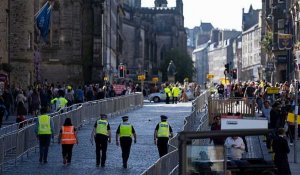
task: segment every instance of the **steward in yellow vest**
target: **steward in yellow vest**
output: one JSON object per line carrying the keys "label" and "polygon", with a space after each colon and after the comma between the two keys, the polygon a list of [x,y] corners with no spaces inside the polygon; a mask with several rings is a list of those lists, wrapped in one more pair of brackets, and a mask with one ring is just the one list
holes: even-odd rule
{"label": "steward in yellow vest", "polygon": [[64,92],[61,90],[58,91],[59,97],[57,97],[51,100],[51,104],[54,104],[55,105],[55,109],[53,110],[57,111],[63,108],[67,105],[68,101],[65,97],[64,99]]}
{"label": "steward in yellow vest", "polygon": [[168,153],[168,141],[170,137],[173,137],[173,134],[172,129],[167,120],[168,117],[164,115],[161,115],[161,122],[157,124],[156,129],[155,127],[154,138],[154,143],[157,145],[160,157],[161,157]]}
{"label": "steward in yellow vest", "polygon": [[180,95],[180,90],[178,86],[178,84],[175,84],[177,85],[172,88],[173,101],[173,105],[174,103],[177,104],[179,93]]}
{"label": "steward in yellow vest", "polygon": [[47,163],[47,159],[49,144],[50,146],[51,136],[53,139],[54,130],[54,126],[50,116],[46,114],[47,110],[47,108],[42,108],[41,111],[42,115],[38,116],[36,126],[35,132],[36,130],[37,138],[39,139],[39,143],[40,153],[39,162],[42,163],[42,162]]}
{"label": "steward in yellow vest", "polygon": [[[101,116],[100,120],[97,120],[94,126],[91,136],[91,141],[93,145],[93,138],[94,138],[96,146],[96,166],[98,167],[100,164],[100,157],[101,159],[101,167],[105,167],[106,156],[107,146],[107,142],[111,143],[111,133],[110,126],[107,120],[107,115],[103,114],[99,115]],[[100,153],[101,150],[101,155]]]}
{"label": "steward in yellow vest", "polygon": [[169,85],[167,82],[164,89],[164,91],[166,95],[166,104],[169,104],[170,97],[172,96],[172,92],[170,88],[169,89]]}
{"label": "steward in yellow vest", "polygon": [[116,132],[116,145],[119,146],[119,141],[120,139],[120,143],[122,152],[123,166],[123,168],[127,169],[127,162],[130,154],[130,150],[132,142],[132,135],[134,138],[134,143],[136,143],[136,135],[134,127],[128,122],[128,116],[123,116],[122,119],[123,121],[119,126]]}

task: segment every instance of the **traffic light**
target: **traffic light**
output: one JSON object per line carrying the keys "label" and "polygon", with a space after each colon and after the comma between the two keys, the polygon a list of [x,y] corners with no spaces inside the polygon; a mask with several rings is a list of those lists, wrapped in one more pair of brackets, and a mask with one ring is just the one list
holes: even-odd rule
{"label": "traffic light", "polygon": [[223,66],[225,67],[224,74],[225,75],[227,75],[229,72],[229,63],[227,63]]}
{"label": "traffic light", "polygon": [[123,65],[119,65],[119,78],[124,78],[125,74],[125,66]]}
{"label": "traffic light", "polygon": [[232,72],[232,77],[233,79],[237,79],[237,69],[233,69]]}

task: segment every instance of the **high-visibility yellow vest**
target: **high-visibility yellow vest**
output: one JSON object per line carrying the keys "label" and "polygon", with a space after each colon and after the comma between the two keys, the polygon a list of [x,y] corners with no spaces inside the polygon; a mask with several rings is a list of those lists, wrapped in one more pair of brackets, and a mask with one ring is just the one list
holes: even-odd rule
{"label": "high-visibility yellow vest", "polygon": [[107,128],[108,124],[107,120],[101,120],[101,119],[97,121],[96,134],[102,134],[108,136],[108,132]]}
{"label": "high-visibility yellow vest", "polygon": [[180,93],[180,91],[179,87],[174,87],[172,90],[173,97],[178,97]]}
{"label": "high-visibility yellow vest", "polygon": [[120,137],[132,137],[132,126],[131,124],[127,122],[123,122],[120,126]]}
{"label": "high-visibility yellow vest", "polygon": [[157,137],[169,137],[170,133],[169,128],[169,124],[166,122],[161,122],[160,121],[159,126],[157,133]]}
{"label": "high-visibility yellow vest", "polygon": [[172,93],[169,87],[165,87],[167,88],[164,88],[165,93],[169,95],[167,96],[170,97],[172,96]]}
{"label": "high-visibility yellow vest", "polygon": [[51,129],[50,120],[50,116],[46,115],[40,115],[38,118],[38,133],[39,135],[46,134],[52,134]]}
{"label": "high-visibility yellow vest", "polygon": [[55,98],[51,100],[51,104],[54,104],[55,101],[57,106],[55,107],[60,108],[64,108],[68,102],[68,100],[63,97],[58,97],[60,98]]}

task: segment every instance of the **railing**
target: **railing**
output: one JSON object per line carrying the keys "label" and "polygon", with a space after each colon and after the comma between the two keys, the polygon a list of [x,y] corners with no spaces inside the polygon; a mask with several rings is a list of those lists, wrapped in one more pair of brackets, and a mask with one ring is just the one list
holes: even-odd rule
{"label": "railing", "polygon": [[[178,134],[176,134],[173,138],[169,140],[169,153],[165,155],[156,161],[155,163],[142,173],[142,175],[176,175],[178,174],[179,155],[178,152]],[[193,101],[192,110],[191,114],[185,118],[185,123],[183,129],[183,131],[193,131],[205,129],[208,129],[208,124],[207,109],[206,109],[208,97],[209,97],[209,93],[210,92],[206,91],[203,93]],[[198,116],[199,112],[203,112],[203,115],[199,115]]]}
{"label": "railing", "polygon": [[[72,106],[63,109],[55,113],[50,114],[52,118],[54,125],[54,134],[57,135],[66,118],[69,117],[72,119],[72,122],[75,127],[81,127],[84,122],[93,118],[98,118],[101,113],[106,114],[110,114],[109,117],[131,110],[135,108],[143,105],[143,95],[139,93],[140,94],[135,94],[106,99],[97,101],[93,101],[80,104],[76,104]],[[7,133],[0,136],[0,166],[1,171],[5,163],[13,161],[16,163],[17,159],[36,147],[38,143],[36,137],[36,135],[34,131],[36,126],[35,122],[37,118],[24,121],[24,125],[19,130],[18,128],[13,131]]]}
{"label": "railing", "polygon": [[234,113],[232,114],[239,112],[241,115],[250,117],[254,117],[255,115],[255,99],[235,98],[224,99],[216,98],[209,98],[208,103],[208,110],[209,120],[211,124],[214,116],[219,115],[225,115],[229,113]]}

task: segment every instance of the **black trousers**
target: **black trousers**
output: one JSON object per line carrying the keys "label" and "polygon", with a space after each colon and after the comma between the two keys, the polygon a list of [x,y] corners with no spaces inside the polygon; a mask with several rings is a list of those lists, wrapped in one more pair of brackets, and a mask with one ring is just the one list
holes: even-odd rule
{"label": "black trousers", "polygon": [[95,138],[96,150],[96,162],[98,166],[100,163],[100,157],[101,159],[101,166],[104,166],[105,165],[106,157],[107,148],[108,142],[108,137],[103,135],[97,134]]}
{"label": "black trousers", "polygon": [[161,157],[168,153],[168,142],[169,138],[165,137],[159,137],[157,140],[157,145],[159,153],[160,158]]}
{"label": "black trousers", "polygon": [[121,137],[120,140],[120,144],[122,152],[123,165],[127,165],[127,163],[130,153],[131,146],[132,142],[132,138],[130,137]]}
{"label": "black trousers", "polygon": [[175,103],[176,105],[178,101],[178,97],[173,97],[173,105]]}
{"label": "black trousers", "polygon": [[0,115],[0,129],[2,127],[3,115]]}
{"label": "black trousers", "polygon": [[44,161],[45,162],[47,161],[48,151],[49,145],[50,147],[51,135],[49,134],[40,134],[42,135],[38,135],[39,141],[40,155],[39,160],[40,162]]}
{"label": "black trousers", "polygon": [[70,163],[72,158],[72,152],[74,144],[62,144],[62,153],[63,159],[67,159],[67,162]]}
{"label": "black trousers", "polygon": [[166,94],[166,104],[169,104],[170,100],[170,98],[168,94]]}

